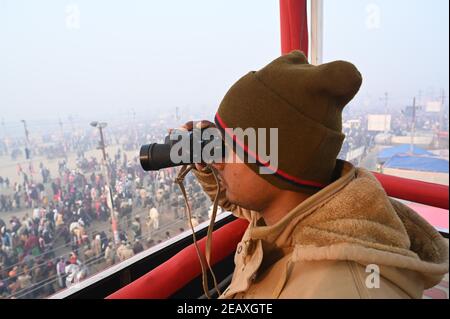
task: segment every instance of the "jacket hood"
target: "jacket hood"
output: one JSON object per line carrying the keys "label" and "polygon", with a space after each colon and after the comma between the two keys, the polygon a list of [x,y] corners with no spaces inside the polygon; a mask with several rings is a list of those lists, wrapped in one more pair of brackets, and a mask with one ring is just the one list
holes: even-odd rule
{"label": "jacket hood", "polygon": [[380,273],[413,295],[422,289],[436,285],[448,271],[448,243],[430,224],[414,211],[403,204],[388,197],[378,180],[367,170],[353,167],[350,163],[340,162],[342,166],[341,176],[338,180],[300,204],[275,225],[269,226],[252,227],[250,237],[268,243],[273,243],[278,247],[294,247],[291,261],[348,260],[364,265],[374,264],[380,267]]}

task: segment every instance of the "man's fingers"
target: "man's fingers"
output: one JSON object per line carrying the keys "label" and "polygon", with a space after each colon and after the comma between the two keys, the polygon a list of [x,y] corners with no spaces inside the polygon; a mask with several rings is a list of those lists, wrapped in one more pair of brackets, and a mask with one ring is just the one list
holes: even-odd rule
{"label": "man's fingers", "polygon": [[[177,130],[188,131],[192,131],[192,127],[191,124],[185,124],[181,125],[178,129],[177,127]],[[175,129],[171,128],[173,129],[169,129],[169,134],[173,132],[172,131]]]}
{"label": "man's fingers", "polygon": [[202,171],[206,166],[207,165],[196,163],[195,164],[196,170],[198,171]]}
{"label": "man's fingers", "polygon": [[212,127],[215,127],[215,124],[209,121],[205,120],[201,120],[201,121],[196,122],[196,128],[200,128],[200,129]]}
{"label": "man's fingers", "polygon": [[181,126],[181,128],[183,128],[187,130],[187,131],[191,131],[192,130],[194,126],[194,122],[192,121],[190,121]]}
{"label": "man's fingers", "polygon": [[[179,130],[192,131],[194,127],[198,129],[202,129],[211,127],[215,127],[215,124],[209,121],[205,120],[200,120],[202,121],[189,121],[182,125],[178,128]],[[171,134],[174,129],[172,128],[168,130],[168,133]]]}

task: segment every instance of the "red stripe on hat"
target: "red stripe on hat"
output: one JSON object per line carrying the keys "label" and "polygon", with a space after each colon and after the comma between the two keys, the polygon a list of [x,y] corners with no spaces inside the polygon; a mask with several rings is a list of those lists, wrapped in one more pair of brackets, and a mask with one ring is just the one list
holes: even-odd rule
{"label": "red stripe on hat", "polygon": [[236,136],[230,132],[231,130],[221,118],[217,112],[215,117],[219,125],[225,132],[229,136],[248,154],[255,158],[260,164],[268,168],[277,175],[297,184],[311,186],[315,187],[322,188],[326,187],[326,185],[312,181],[304,180],[300,179],[285,172],[280,169],[277,169],[269,165],[269,163],[264,163],[260,160],[258,155],[251,150],[244,144],[241,141],[237,140]]}

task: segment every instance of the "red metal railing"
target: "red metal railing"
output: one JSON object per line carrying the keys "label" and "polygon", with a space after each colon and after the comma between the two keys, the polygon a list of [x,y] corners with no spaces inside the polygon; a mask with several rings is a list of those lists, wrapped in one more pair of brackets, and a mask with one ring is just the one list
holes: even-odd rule
{"label": "red metal railing", "polygon": [[[107,299],[163,299],[168,298],[182,288],[192,280],[201,274],[201,268],[194,245],[192,244],[181,251],[170,259],[153,270],[107,297]],[[243,235],[248,224],[247,220],[238,219],[228,224],[213,232],[212,239],[212,247],[211,264],[213,265],[221,261],[234,252]],[[206,236],[198,242],[201,251],[204,253],[206,244]]]}
{"label": "red metal railing", "polygon": [[449,188],[448,186],[436,184],[387,175],[373,172],[375,176],[383,186],[389,196],[396,198],[410,201],[444,209],[449,210]]}

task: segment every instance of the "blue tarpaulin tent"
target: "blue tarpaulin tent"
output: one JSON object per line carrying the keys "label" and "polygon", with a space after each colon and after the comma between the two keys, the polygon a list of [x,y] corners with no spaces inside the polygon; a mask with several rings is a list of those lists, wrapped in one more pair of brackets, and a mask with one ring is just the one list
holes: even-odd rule
{"label": "blue tarpaulin tent", "polygon": [[[402,154],[409,154],[411,148],[409,144],[405,144],[397,146],[386,148],[382,150],[378,153],[377,158],[379,162],[384,162],[394,156]],[[414,146],[413,149],[413,154],[416,155],[423,155],[434,156],[434,154],[424,149]]]}
{"label": "blue tarpaulin tent", "polygon": [[396,155],[389,159],[383,166],[385,168],[391,168],[409,170],[421,171],[430,172],[449,173],[449,162],[448,160],[436,157],[422,156]]}

